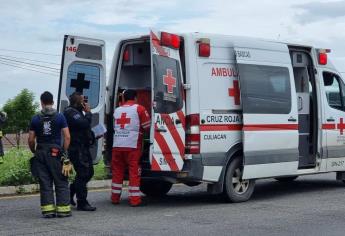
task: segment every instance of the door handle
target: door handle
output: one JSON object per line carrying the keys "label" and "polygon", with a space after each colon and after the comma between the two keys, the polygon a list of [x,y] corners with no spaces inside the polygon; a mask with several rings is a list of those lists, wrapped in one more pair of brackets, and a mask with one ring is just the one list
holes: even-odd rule
{"label": "door handle", "polygon": [[154,131],[159,132],[166,132],[168,131],[164,128],[160,127],[161,128],[156,128],[156,130]]}
{"label": "door handle", "polygon": [[292,117],[291,117],[287,120],[290,122],[296,122],[298,120],[296,119]]}
{"label": "door handle", "polygon": [[182,123],[180,119],[176,119],[175,122],[176,126],[178,124],[181,124]]}
{"label": "door handle", "polygon": [[327,119],[327,122],[335,122],[335,119],[332,117],[331,117]]}

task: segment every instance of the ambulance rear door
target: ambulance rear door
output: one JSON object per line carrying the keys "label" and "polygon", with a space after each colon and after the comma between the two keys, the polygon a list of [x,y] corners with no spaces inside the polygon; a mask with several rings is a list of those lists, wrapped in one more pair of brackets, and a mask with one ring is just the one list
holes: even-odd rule
{"label": "ambulance rear door", "polygon": [[254,44],[235,46],[235,53],[239,75],[241,98],[241,102],[243,110],[243,138],[244,160],[244,169],[243,178],[248,179],[281,176],[286,176],[296,174],[298,166],[298,121],[297,104],[293,73],[288,49],[286,45],[278,43],[264,42],[259,42],[258,45]]}
{"label": "ambulance rear door", "polygon": [[[75,92],[79,92],[84,95],[91,108],[92,116],[92,122],[91,127],[95,127],[97,125],[104,122],[104,108],[105,100],[106,76],[105,42],[102,40],[86,38],[77,36],[65,35],[63,44],[62,59],[58,97],[58,111],[62,113],[69,104],[68,97]],[[98,162],[101,156],[102,146],[102,139],[98,139],[95,145],[91,146],[91,152],[94,163]]]}
{"label": "ambulance rear door", "polygon": [[178,171],[182,170],[184,162],[185,146],[185,116],[184,85],[182,72],[180,55],[181,37],[177,35],[164,32],[150,31],[150,38],[151,49],[152,93],[153,105],[152,116],[153,124],[151,130],[151,138],[150,159],[152,171]]}

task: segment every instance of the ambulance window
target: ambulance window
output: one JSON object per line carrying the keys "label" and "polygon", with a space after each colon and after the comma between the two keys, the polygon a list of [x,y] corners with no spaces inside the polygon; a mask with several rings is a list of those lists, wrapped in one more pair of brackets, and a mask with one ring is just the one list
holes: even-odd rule
{"label": "ambulance window", "polygon": [[323,74],[324,86],[328,103],[330,107],[340,110],[344,110],[344,87],[345,87],[340,78],[335,74],[328,72],[324,72]]}
{"label": "ambulance window", "polygon": [[177,60],[171,58],[155,55],[153,55],[154,81],[154,108],[155,112],[160,113],[172,113],[182,109],[183,103],[183,97],[181,81],[181,73],[179,63]]}
{"label": "ambulance window", "polygon": [[98,60],[102,60],[102,47],[94,45],[83,44],[79,44],[77,49],[76,56],[77,57],[85,59]]}
{"label": "ambulance window", "polygon": [[89,104],[92,109],[96,107],[99,103],[100,79],[100,70],[99,66],[86,64],[74,63],[69,66],[67,73],[66,92],[67,98],[74,92],[79,92],[83,94],[88,101]]}
{"label": "ambulance window", "polygon": [[288,68],[268,66],[250,65],[239,64],[240,77],[241,91],[243,104],[243,110],[245,113],[268,114],[286,114],[290,113],[291,107],[291,100],[290,77]]}

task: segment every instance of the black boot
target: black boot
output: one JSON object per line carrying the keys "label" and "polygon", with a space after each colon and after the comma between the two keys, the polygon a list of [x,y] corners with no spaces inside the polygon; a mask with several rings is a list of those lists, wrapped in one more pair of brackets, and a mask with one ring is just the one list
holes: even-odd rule
{"label": "black boot", "polygon": [[78,199],[77,210],[82,211],[95,211],[96,209],[97,208],[92,206],[87,202],[89,201],[79,201]]}
{"label": "black boot", "polygon": [[72,206],[76,206],[76,202],[74,201],[74,197],[76,193],[75,189],[74,184],[70,184],[70,203]]}

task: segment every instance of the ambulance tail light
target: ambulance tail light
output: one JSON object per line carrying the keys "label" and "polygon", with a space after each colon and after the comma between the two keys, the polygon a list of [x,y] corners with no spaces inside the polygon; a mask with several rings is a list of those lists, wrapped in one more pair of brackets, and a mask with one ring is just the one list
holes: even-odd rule
{"label": "ambulance tail light", "polygon": [[210,41],[210,40],[205,38],[203,39],[198,40],[199,46],[199,57],[210,57],[211,50]]}
{"label": "ambulance tail light", "polygon": [[186,116],[186,154],[200,154],[200,118],[199,114],[191,114]]}
{"label": "ambulance tail light", "polygon": [[329,53],[332,51],[329,49],[321,49],[319,50],[318,61],[320,65],[327,65],[328,61],[328,57],[327,53]]}
{"label": "ambulance tail light", "polygon": [[165,32],[161,32],[161,45],[164,46],[176,49],[179,49],[180,47],[180,36],[173,34],[172,34]]}

